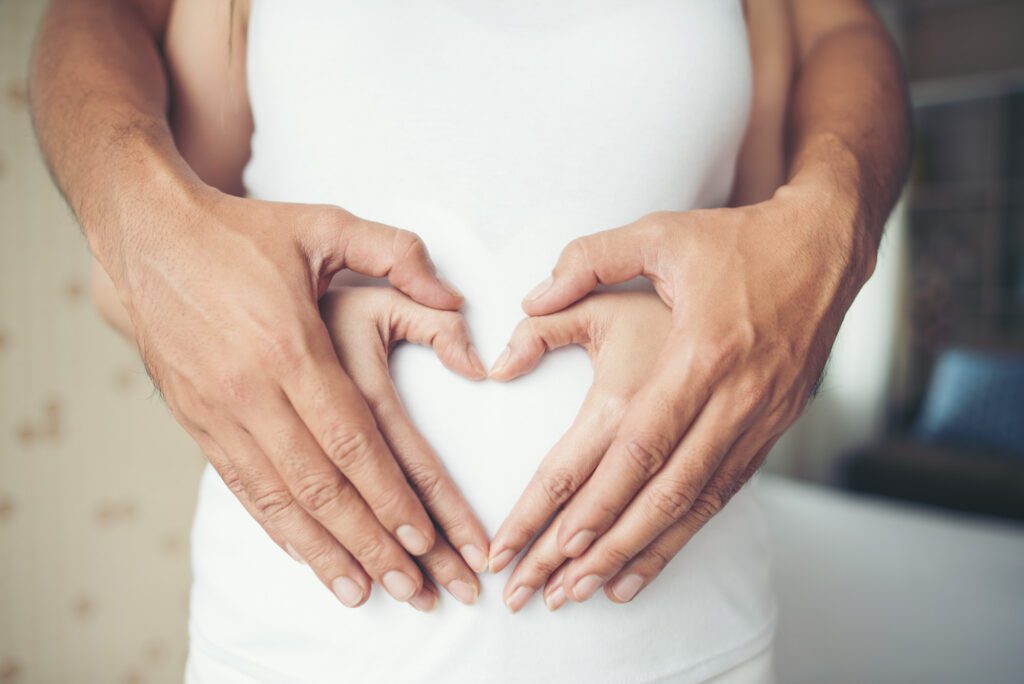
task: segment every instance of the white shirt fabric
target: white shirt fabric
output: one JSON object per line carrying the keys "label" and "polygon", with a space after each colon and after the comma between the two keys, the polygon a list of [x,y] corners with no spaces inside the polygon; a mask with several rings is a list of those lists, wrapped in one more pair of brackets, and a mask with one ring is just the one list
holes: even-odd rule
{"label": "white shirt fabric", "polygon": [[[249,29],[248,79],[255,129],[245,180],[250,195],[273,200],[337,204],[363,217],[415,231],[423,237],[440,272],[465,292],[468,324],[486,365],[496,359],[519,318],[521,297],[548,274],[560,250],[572,238],[632,221],[651,211],[720,206],[727,201],[751,100],[751,69],[744,18],[739,0],[387,0],[368,2],[254,0]],[[602,595],[551,614],[537,597],[515,616],[507,613],[500,596],[509,571],[483,577],[480,603],[470,608],[443,594],[437,610],[425,615],[376,591],[364,607],[344,608],[314,576],[279,550],[209,468],[203,479],[194,527],[190,670],[196,682],[203,661],[244,681],[333,682],[512,682],[541,680],[603,682],[704,681],[757,655],[771,642],[775,621],[766,532],[752,487],[742,490],[631,604],[615,605]],[[401,345],[392,356],[392,375],[411,415],[493,535],[548,450],[569,426],[593,377],[587,356],[578,348],[556,351],[531,374],[510,384],[468,382],[445,370],[428,349]]]}

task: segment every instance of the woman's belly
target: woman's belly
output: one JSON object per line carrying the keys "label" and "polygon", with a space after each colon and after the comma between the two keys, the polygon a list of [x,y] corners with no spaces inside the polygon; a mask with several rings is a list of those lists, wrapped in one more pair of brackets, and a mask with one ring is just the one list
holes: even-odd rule
{"label": "woman's belly", "polygon": [[[391,354],[390,365],[394,382],[410,416],[432,446],[479,515],[487,531],[493,535],[547,452],[570,426],[592,381],[591,363],[581,347],[559,349],[545,357],[534,371],[508,383],[468,381],[443,368],[431,349],[401,344]],[[516,324],[525,317],[519,305],[523,295],[546,275],[561,249],[558,236],[533,232],[492,247],[471,234],[452,230],[443,235],[433,234],[426,236],[438,268],[462,289],[466,297],[464,311],[473,340],[487,366],[491,365],[504,348]]]}

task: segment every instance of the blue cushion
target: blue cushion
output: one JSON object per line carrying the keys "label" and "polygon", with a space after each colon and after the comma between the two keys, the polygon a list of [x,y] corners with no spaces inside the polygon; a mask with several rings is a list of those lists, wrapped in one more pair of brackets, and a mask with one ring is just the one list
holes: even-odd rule
{"label": "blue cushion", "polygon": [[915,431],[917,436],[923,440],[997,449],[1024,455],[1024,355],[1019,356],[958,348],[952,348],[942,353],[936,365]]}

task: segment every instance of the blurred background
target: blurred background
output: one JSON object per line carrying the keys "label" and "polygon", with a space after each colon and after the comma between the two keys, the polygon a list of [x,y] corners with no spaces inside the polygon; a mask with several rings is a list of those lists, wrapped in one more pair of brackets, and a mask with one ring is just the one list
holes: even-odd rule
{"label": "blurred background", "polygon": [[[915,150],[910,182],[887,230],[876,273],[853,306],[839,337],[821,394],[773,452],[760,483],[776,548],[776,574],[780,597],[779,672],[781,682],[1024,682],[1024,361],[1024,0],[886,0],[875,3],[905,55],[914,106]],[[45,3],[40,0],[0,0],[0,682],[180,682],[187,644],[188,536],[202,456],[160,403],[133,350],[102,324],[90,305],[87,246],[41,163],[31,129],[24,78],[35,28]]]}

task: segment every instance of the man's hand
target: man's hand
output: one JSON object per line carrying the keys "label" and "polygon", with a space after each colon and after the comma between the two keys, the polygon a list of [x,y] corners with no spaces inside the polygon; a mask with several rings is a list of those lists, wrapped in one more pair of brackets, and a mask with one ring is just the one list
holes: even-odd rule
{"label": "man's hand", "polygon": [[757,165],[784,170],[769,186],[784,184],[768,199],[751,185],[750,173],[733,194],[750,204],[741,208],[651,214],[631,225],[575,240],[563,253],[550,279],[528,295],[523,307],[530,316],[550,314],[576,301],[600,283],[617,283],[646,276],[672,311],[672,328],[645,385],[632,396],[612,440],[585,439],[575,451],[585,466],[533,482],[491,543],[491,569],[500,570],[523,548],[548,515],[565,505],[553,527],[558,551],[574,559],[555,580],[570,600],[585,600],[606,582],[605,594],[619,602],[631,600],[758,468],[777,436],[797,418],[817,383],[844,314],[873,269],[884,220],[897,196],[907,169],[909,120],[906,91],[896,52],[883,27],[864,0],[786,0],[786,15],[795,59],[792,69],[774,69],[755,86],[755,104],[747,143],[770,153]]}
{"label": "man's hand", "polygon": [[[366,399],[385,439],[438,525],[447,532],[447,539],[438,539],[431,551],[418,558],[419,562],[429,576],[465,604],[474,604],[479,593],[479,580],[463,559],[480,571],[485,564],[486,533],[433,450],[412,423],[402,405],[389,373],[388,354],[397,343],[404,341],[433,347],[439,359],[450,371],[477,381],[485,376],[484,369],[471,345],[466,321],[460,313],[428,308],[417,303],[393,289],[381,287],[349,287],[331,290],[321,301],[320,308],[343,366]],[[436,598],[436,590],[427,582],[419,599],[428,609]]]}
{"label": "man's hand", "polygon": [[[564,250],[549,282],[543,284],[523,303],[526,312],[537,317],[563,309],[601,283],[621,283],[641,275],[650,278],[662,300],[672,309],[670,331],[660,340],[658,357],[642,383],[601,384],[624,412],[614,430],[603,429],[610,417],[579,423],[549,457],[491,543],[492,567],[497,571],[504,567],[561,505],[565,507],[513,578],[535,588],[544,572],[555,570],[560,556],[574,559],[557,578],[569,600],[585,600],[607,581],[607,596],[620,603],[632,599],[757,470],[774,441],[798,417],[817,383],[844,314],[872,264],[851,261],[850,255],[863,253],[846,242],[855,231],[842,227],[855,219],[853,209],[818,187],[786,187],[770,201],[744,208],[652,214],[628,226],[577,239]],[[526,354],[513,339],[512,354]]]}
{"label": "man's hand", "polygon": [[[179,126],[202,169],[200,176],[181,155],[168,126],[168,70],[159,45],[169,34],[170,0],[54,0],[42,24],[33,63],[30,89],[34,121],[43,151],[107,278],[98,278],[125,306],[107,312],[111,320],[137,341],[144,361],[175,415],[197,440],[231,488],[281,545],[306,559],[346,605],[359,605],[369,593],[366,572],[398,599],[422,603],[423,579],[413,555],[427,554],[434,546],[436,528],[413,489],[436,480],[429,467],[404,473],[381,433],[361,392],[342,369],[316,306],[335,271],[346,268],[388,280],[419,303],[433,308],[456,310],[462,297],[438,280],[422,243],[413,234],[360,219],[333,207],[260,202],[221,194],[208,183],[239,193],[251,124],[245,99],[244,74],[232,59],[244,59],[243,41],[227,39],[245,35],[244,13],[233,2],[208,18],[224,31],[225,51],[203,53],[215,77],[190,84],[190,97],[201,91],[216,121],[189,120],[203,135]],[[459,539],[467,564],[479,570],[485,564],[486,540],[477,522],[454,522],[457,500],[431,512],[451,538]]]}
{"label": "man's hand", "polygon": [[[154,211],[123,256],[120,296],[129,313],[142,358],[176,418],[195,438],[230,488],[277,542],[309,563],[346,605],[359,605],[370,593],[366,573],[401,602],[416,598],[423,589],[423,576],[411,555],[422,556],[435,548],[435,526],[415,490],[427,493],[443,474],[438,463],[425,461],[418,445],[392,443],[404,459],[405,471],[398,463],[359,387],[343,370],[316,304],[336,271],[346,268],[371,276],[386,276],[394,286],[425,306],[451,310],[459,308],[462,297],[438,278],[422,242],[412,233],[365,221],[334,207],[275,203],[237,198],[206,189],[166,212]],[[487,537],[451,486],[444,497],[430,497],[434,519],[458,541],[469,566],[482,569]],[[452,572],[469,572],[461,562]]]}

